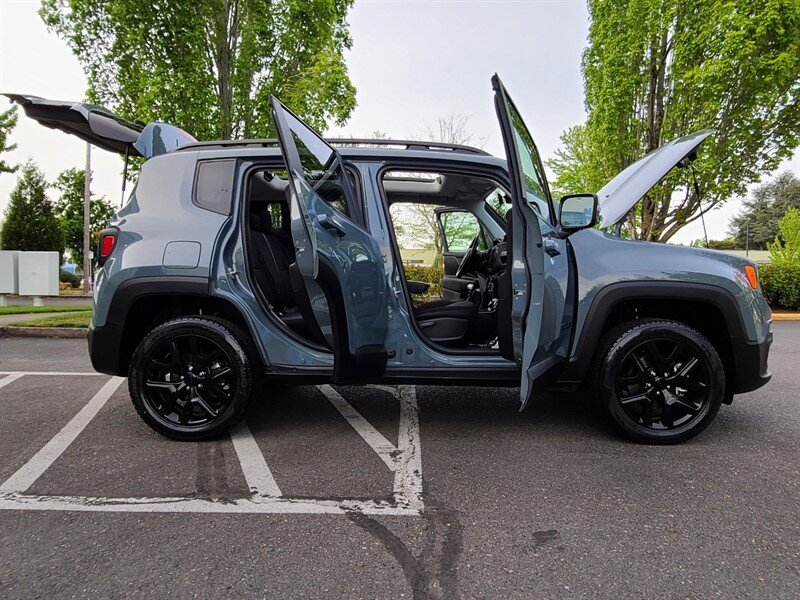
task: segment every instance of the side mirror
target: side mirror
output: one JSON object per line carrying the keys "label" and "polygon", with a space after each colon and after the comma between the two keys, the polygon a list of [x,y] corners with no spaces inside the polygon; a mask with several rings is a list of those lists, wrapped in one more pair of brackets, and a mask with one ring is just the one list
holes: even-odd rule
{"label": "side mirror", "polygon": [[590,193],[566,195],[560,201],[559,223],[562,230],[566,232],[575,231],[587,228],[594,226],[597,221],[598,215],[598,199],[596,194]]}

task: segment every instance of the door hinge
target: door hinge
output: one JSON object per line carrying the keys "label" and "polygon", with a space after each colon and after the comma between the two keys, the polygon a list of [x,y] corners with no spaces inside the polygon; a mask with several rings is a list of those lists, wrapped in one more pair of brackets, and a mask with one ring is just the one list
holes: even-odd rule
{"label": "door hinge", "polygon": [[237,279],[238,274],[239,274],[237,270],[230,267],[227,271],[227,276],[232,279]]}

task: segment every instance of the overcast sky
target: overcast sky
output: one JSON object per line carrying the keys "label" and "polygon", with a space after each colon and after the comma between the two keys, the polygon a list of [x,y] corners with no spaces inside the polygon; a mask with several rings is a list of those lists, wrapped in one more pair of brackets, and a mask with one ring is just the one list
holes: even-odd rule
{"label": "overcast sky", "polygon": [[[487,150],[502,157],[502,143],[494,111],[490,77],[498,71],[536,139],[543,157],[550,157],[558,147],[559,135],[565,128],[585,120],[579,62],[588,32],[588,17],[584,0],[512,2],[492,1],[379,1],[357,0],[349,18],[354,45],[347,57],[351,78],[356,87],[358,106],[346,126],[332,129],[328,135],[364,137],[377,129],[397,138],[418,137],[441,116],[456,112],[468,115],[476,140],[483,137]],[[0,0],[0,91],[32,94],[54,99],[81,100],[86,90],[86,78],[78,62],[61,39],[47,31],[36,13],[39,0]],[[21,115],[10,139],[19,147],[5,159],[17,164],[31,157],[52,181],[64,169],[84,166],[85,144],[73,137],[43,127]],[[120,199],[121,161],[117,156],[95,148],[93,152],[93,192],[118,203]],[[737,213],[741,201],[733,200],[706,220],[710,238],[724,237],[730,215]],[[17,175],[0,174],[0,209],[4,209]],[[673,240],[684,243],[703,236],[699,222],[683,229]],[[800,154],[782,166],[800,174]],[[0,99],[0,111],[9,108],[6,98]]]}

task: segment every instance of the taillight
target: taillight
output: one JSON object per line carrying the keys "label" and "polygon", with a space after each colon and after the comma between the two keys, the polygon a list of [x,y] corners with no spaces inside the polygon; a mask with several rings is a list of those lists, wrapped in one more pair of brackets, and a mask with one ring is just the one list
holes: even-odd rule
{"label": "taillight", "polygon": [[758,289],[758,276],[756,268],[750,265],[746,265],[744,270],[747,279],[752,289]]}
{"label": "taillight", "polygon": [[102,267],[105,262],[112,253],[116,245],[118,232],[118,229],[114,228],[103,229],[100,233],[98,248],[98,265]]}

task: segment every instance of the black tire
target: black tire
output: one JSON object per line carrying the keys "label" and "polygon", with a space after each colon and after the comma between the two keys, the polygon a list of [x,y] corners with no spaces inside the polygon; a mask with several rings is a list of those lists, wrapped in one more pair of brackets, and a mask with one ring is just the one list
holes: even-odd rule
{"label": "black tire", "polygon": [[641,319],[624,323],[609,331],[602,339],[596,355],[594,379],[598,395],[612,420],[627,437],[637,442],[653,444],[673,444],[682,442],[699,434],[713,421],[725,396],[725,371],[719,355],[711,343],[701,334],[687,325],[675,321],[651,319]]}
{"label": "black tire", "polygon": [[187,316],[173,319],[156,327],[146,335],[134,352],[128,371],[128,386],[133,405],[140,416],[151,428],[163,435],[177,440],[192,441],[211,439],[224,433],[241,418],[258,384],[260,377],[260,360],[248,334],[232,323],[215,317]]}

